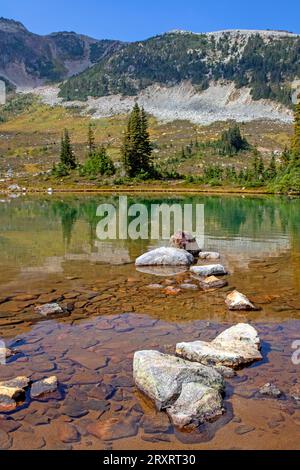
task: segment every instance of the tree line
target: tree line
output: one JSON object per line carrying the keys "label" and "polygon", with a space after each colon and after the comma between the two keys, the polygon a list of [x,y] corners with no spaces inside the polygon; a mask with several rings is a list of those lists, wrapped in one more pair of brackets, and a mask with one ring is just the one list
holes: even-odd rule
{"label": "tree line", "polygon": [[[153,148],[150,137],[148,121],[145,110],[136,104],[130,114],[121,149],[121,153],[124,173],[128,179],[146,180],[151,179],[168,179],[172,178],[183,179],[191,183],[216,185],[229,184],[252,186],[268,186],[275,191],[283,192],[300,190],[300,104],[295,105],[294,133],[290,148],[286,148],[280,157],[280,163],[276,161],[275,154],[272,155],[268,165],[266,165],[262,156],[254,146],[253,148],[241,132],[239,126],[235,124],[225,131],[217,141],[206,143],[201,143],[197,140],[182,148],[180,154],[170,159],[174,166],[173,171],[167,171],[160,166],[154,164],[152,156]],[[60,160],[58,164],[53,167],[52,174],[58,177],[68,176],[73,170],[78,170],[80,176],[95,178],[102,176],[113,177],[116,173],[116,168],[105,147],[96,145],[94,125],[90,123],[87,133],[87,152],[85,161],[81,164],[77,161],[70,138],[68,130],[64,130],[61,141]],[[232,165],[223,168],[219,163],[205,165],[202,176],[180,175],[177,171],[175,166],[187,158],[196,155],[200,148],[206,149],[208,145],[213,147],[220,156],[233,156],[246,151],[251,151],[253,158],[251,163],[246,167],[239,169]]]}

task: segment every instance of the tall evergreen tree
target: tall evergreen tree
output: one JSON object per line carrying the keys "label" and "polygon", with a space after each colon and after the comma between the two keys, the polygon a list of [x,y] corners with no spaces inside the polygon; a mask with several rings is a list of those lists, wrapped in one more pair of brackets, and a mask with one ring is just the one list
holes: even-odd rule
{"label": "tall evergreen tree", "polygon": [[93,125],[90,122],[88,129],[88,154],[89,158],[96,150],[95,139],[95,134]]}
{"label": "tall evergreen tree", "polygon": [[300,160],[300,94],[298,97],[298,102],[295,108],[294,119],[294,133],[292,141],[292,148],[291,148],[294,159]]}
{"label": "tall evergreen tree", "polygon": [[274,154],[272,154],[272,157],[267,171],[268,177],[268,178],[272,179],[276,177],[277,173],[276,162]]}
{"label": "tall evergreen tree", "polygon": [[136,177],[142,173],[146,173],[150,174],[152,170],[152,162],[151,160],[152,150],[148,128],[148,123],[145,111],[135,104],[129,118],[122,149],[122,156],[126,172],[129,177]]}
{"label": "tall evergreen tree", "polygon": [[69,134],[67,129],[65,129],[62,136],[61,143],[61,147],[60,158],[61,164],[65,166],[68,169],[75,169],[77,165],[76,163],[76,159],[74,155],[70,139]]}
{"label": "tall evergreen tree", "polygon": [[258,174],[260,179],[262,179],[264,177],[265,167],[264,162],[262,156],[261,156],[259,160],[258,167]]}

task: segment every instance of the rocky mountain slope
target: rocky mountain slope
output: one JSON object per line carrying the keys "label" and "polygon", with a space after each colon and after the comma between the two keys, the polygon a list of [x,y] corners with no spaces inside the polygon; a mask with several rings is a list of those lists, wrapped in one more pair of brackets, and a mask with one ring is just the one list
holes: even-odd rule
{"label": "rocky mountain slope", "polygon": [[295,79],[300,77],[300,36],[288,32],[268,31],[226,31],[214,33],[198,34],[181,31],[174,31],[140,42],[125,44],[113,53],[100,60],[98,64],[64,83],[61,88],[61,97],[68,100],[86,100],[89,96],[96,97],[119,94],[126,95],[135,95],[153,85],[172,86],[188,81],[200,92],[209,88],[211,82],[221,81],[233,82],[237,88],[249,87],[252,100],[269,99],[290,106],[292,102],[292,88]]}
{"label": "rocky mountain slope", "polygon": [[98,40],[71,32],[63,32],[42,36],[29,32],[21,23],[0,17],[0,77],[5,79],[11,84],[20,88],[28,88],[38,86],[46,82],[60,81],[83,71],[100,60],[114,52],[122,45],[119,41]]}
{"label": "rocky mountain slope", "polygon": [[149,112],[161,120],[170,121],[178,119],[186,119],[196,123],[207,123],[232,119],[239,121],[247,121],[257,119],[273,119],[288,122],[292,120],[291,108],[300,90],[300,35],[282,31],[233,30],[199,34],[182,31],[173,31],[142,41],[130,43],[108,40],[97,40],[71,32],[63,32],[42,36],[31,33],[20,22],[0,18],[0,78],[5,79],[8,86],[15,86],[20,90],[33,90],[49,105],[82,106],[82,112],[91,114],[95,117],[104,117],[128,112],[136,100]]}

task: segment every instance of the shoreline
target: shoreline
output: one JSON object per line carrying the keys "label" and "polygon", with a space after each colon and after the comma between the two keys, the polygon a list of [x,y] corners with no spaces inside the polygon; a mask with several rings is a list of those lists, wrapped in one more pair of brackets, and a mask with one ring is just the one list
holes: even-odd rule
{"label": "shoreline", "polygon": [[186,188],[175,187],[173,188],[155,187],[139,187],[137,186],[133,187],[129,186],[121,187],[97,188],[86,188],[82,187],[76,188],[67,188],[53,187],[49,186],[48,188],[26,188],[26,191],[11,191],[6,188],[0,189],[0,194],[43,194],[47,193],[49,194],[53,193],[64,194],[103,194],[126,193],[146,193],[151,194],[155,193],[178,194],[203,194],[212,195],[216,194],[221,195],[229,195],[233,194],[240,195],[252,195],[287,196],[293,196],[300,197],[300,192],[284,193],[275,193],[265,188],[250,188],[246,189],[238,188]]}

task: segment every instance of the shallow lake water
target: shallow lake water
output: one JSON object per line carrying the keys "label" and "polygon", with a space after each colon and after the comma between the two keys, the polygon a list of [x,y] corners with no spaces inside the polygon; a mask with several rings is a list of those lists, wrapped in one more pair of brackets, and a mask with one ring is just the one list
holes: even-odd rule
{"label": "shallow lake water", "polygon": [[[229,270],[228,287],[216,291],[186,290],[179,287],[188,282],[199,284],[186,272],[162,272],[155,270],[136,271],[134,260],[150,248],[169,244],[166,240],[101,240],[97,238],[97,207],[102,203],[118,205],[118,196],[53,196],[3,199],[0,204],[0,338],[20,353],[0,368],[0,380],[25,375],[33,381],[56,374],[60,383],[58,392],[39,400],[29,400],[12,412],[0,413],[0,448],[83,449],[152,449],[235,448],[299,448],[300,422],[300,405],[288,393],[299,380],[300,365],[292,363],[293,341],[300,339],[300,199],[278,197],[206,196],[161,198],[157,195],[148,197],[128,196],[128,204],[141,203],[150,210],[151,204],[204,204],[204,249],[221,252],[221,261]],[[164,413],[156,413],[152,404],[136,390],[132,381],[132,360],[134,351],[141,349],[157,349],[173,354],[177,341],[210,340],[227,327],[246,320],[258,329],[263,345],[263,361],[239,372],[236,377],[227,381],[226,413],[220,420],[192,432],[180,432],[172,427]],[[227,293],[235,287],[246,295],[261,309],[256,312],[229,312],[224,302]],[[34,306],[57,301],[69,312],[59,318],[41,319]],[[280,400],[260,398],[257,392],[267,382],[273,382],[285,393]],[[168,295],[166,288],[170,285],[180,289],[176,295]],[[160,288],[150,288],[154,284],[160,284]]]}

